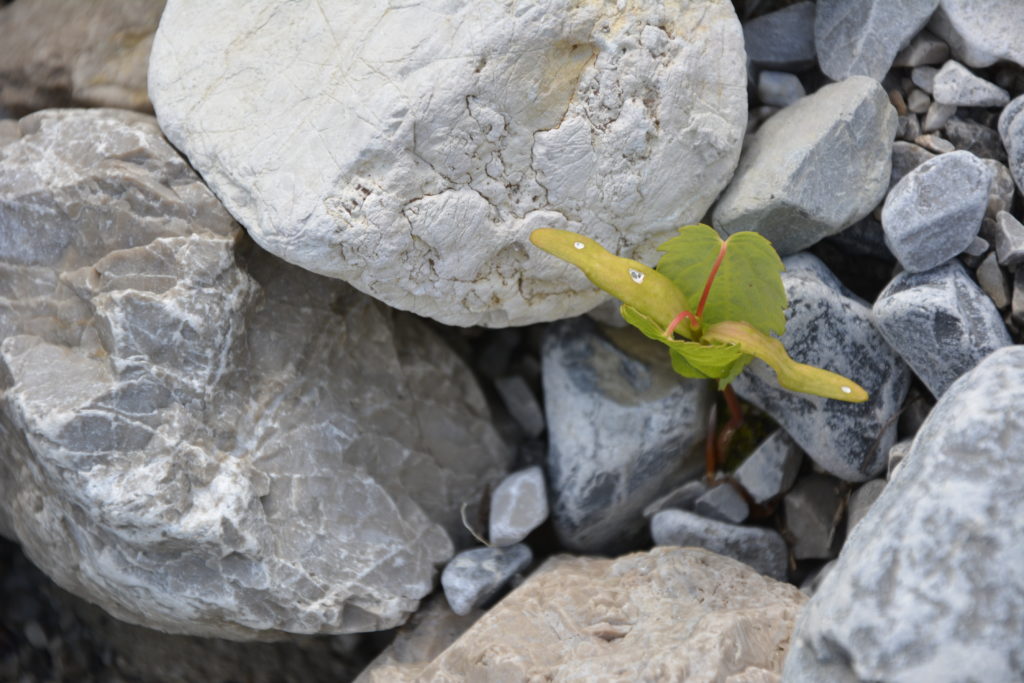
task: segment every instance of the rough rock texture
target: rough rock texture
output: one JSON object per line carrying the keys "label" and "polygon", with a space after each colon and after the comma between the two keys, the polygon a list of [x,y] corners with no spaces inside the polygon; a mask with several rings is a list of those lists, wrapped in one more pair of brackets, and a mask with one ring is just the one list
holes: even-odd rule
{"label": "rough rock texture", "polygon": [[929,25],[932,31],[947,42],[956,58],[971,67],[987,67],[1000,60],[1010,60],[1024,67],[1024,43],[1019,39],[1024,33],[1024,5],[1017,0],[991,0],[981,3],[971,0],[942,0]]}
{"label": "rough rock texture", "polygon": [[5,109],[13,116],[21,116],[40,109],[73,105],[116,107],[151,111],[146,82],[149,53],[164,4],[164,0],[91,0],[87,2],[67,2],[63,0],[19,0],[0,9],[0,110]]}
{"label": "rough rock texture", "polygon": [[958,151],[939,155],[920,164],[905,175],[887,195],[881,215],[887,245],[906,270],[920,273],[938,266],[964,251],[978,233],[985,214],[994,173],[986,163],[970,152]]}
{"label": "rough rock texture", "polygon": [[1012,341],[1000,314],[993,302],[978,286],[961,264],[955,261],[921,274],[903,272],[891,281],[879,295],[872,309],[873,316],[880,332],[936,397],[941,396],[955,380],[996,349],[1010,345]]}
{"label": "rough rock texture", "polygon": [[788,560],[788,552],[785,540],[775,529],[752,526],[743,526],[712,519],[680,509],[666,509],[657,513],[651,518],[650,527],[652,537],[656,545],[692,546],[699,547],[729,557],[748,565],[760,573],[781,580],[785,580]]}
{"label": "rough rock texture", "polygon": [[279,634],[365,631],[400,624],[432,588],[435,566],[452,556],[451,533],[461,532],[458,505],[503,473],[507,455],[492,425],[481,393],[462,361],[421,322],[393,313],[341,283],[288,266],[255,247],[238,252],[239,229],[190,168],[164,140],[152,117],[113,110],[56,110],[22,118],[19,138],[0,148],[0,530],[17,538],[29,556],[61,586],[100,605],[118,618],[173,632],[241,638]]}
{"label": "rough rock texture", "polygon": [[855,223],[869,213],[886,194],[891,167],[891,151],[896,129],[897,114],[880,85],[869,77],[855,76],[839,83],[827,85],[765,121],[745,150],[736,175],[714,210],[714,226],[728,233],[752,229],[767,237],[781,254],[795,253]]}
{"label": "rough rock texture", "polygon": [[504,547],[518,543],[547,519],[549,513],[548,496],[543,471],[540,466],[533,466],[509,475],[496,487],[491,497],[490,512],[488,522],[489,531],[488,540],[493,546]]}
{"label": "rough rock texture", "polygon": [[886,454],[896,435],[894,418],[900,409],[909,387],[911,373],[898,355],[888,346],[873,323],[869,307],[845,288],[820,260],[807,253],[784,258],[786,269],[782,276],[790,304],[783,344],[795,360],[828,369],[854,379],[870,393],[870,399],[865,403],[853,404],[787,391],[778,386],[774,373],[766,364],[756,360],[733,383],[737,393],[771,415],[814,461],[828,472],[848,481],[863,481],[880,473],[886,466]]}
{"label": "rough rock texture", "polygon": [[802,613],[786,664],[785,680],[796,683],[826,681],[1017,681],[1024,678],[1024,663],[1020,656],[1020,635],[1024,629],[1024,487],[1020,474],[1024,463],[1024,348],[1017,346],[997,351],[948,389],[926,420],[902,466],[849,538],[835,566]]}
{"label": "rough rock texture", "polygon": [[456,555],[446,566],[441,575],[441,584],[446,598],[453,611],[460,616],[468,614],[475,608],[482,605],[493,596],[519,572],[526,568],[533,561],[533,554],[529,547],[524,544],[518,544],[505,548],[486,547],[467,550]]}
{"label": "rough rock texture", "polygon": [[549,560],[522,585],[483,616],[421,673],[421,681],[544,680],[655,682],[681,680],[694,682],[776,680],[796,615],[805,598],[795,587],[760,576],[734,561],[696,548],[660,548],[615,559],[558,556]]}
{"label": "rough rock texture", "polygon": [[565,3],[552,0],[521,2],[394,3],[383,0],[355,3],[249,3],[241,14],[233,4],[170,1],[153,45],[150,90],[161,126],[260,245],[291,262],[345,280],[389,304],[452,324],[516,325],[580,314],[604,298],[572,267],[532,247],[527,235],[543,225],[584,232],[615,250],[653,261],[653,248],[677,226],[699,220],[735,170],[746,121],[746,75],[741,26],[727,0],[673,0]]}
{"label": "rough rock texture", "polygon": [[672,370],[664,347],[643,337],[632,328],[601,331],[585,317],[549,325],[542,346],[543,383],[549,434],[548,470],[553,524],[565,548],[594,552],[628,549],[644,528],[643,510],[649,503],[701,471],[708,412],[713,400],[713,386],[707,381],[683,379]]}
{"label": "rough rock texture", "polygon": [[897,3],[887,0],[817,0],[815,19],[815,41],[819,64],[823,73],[836,81],[855,75],[863,75],[881,81],[891,67],[896,55],[927,22],[938,4],[939,0],[903,0]]}
{"label": "rough rock texture", "polygon": [[450,645],[484,613],[480,610],[474,610],[468,615],[460,616],[453,613],[443,598],[438,597],[430,600],[402,627],[390,645],[359,674],[353,683],[414,683],[419,680],[420,671]]}

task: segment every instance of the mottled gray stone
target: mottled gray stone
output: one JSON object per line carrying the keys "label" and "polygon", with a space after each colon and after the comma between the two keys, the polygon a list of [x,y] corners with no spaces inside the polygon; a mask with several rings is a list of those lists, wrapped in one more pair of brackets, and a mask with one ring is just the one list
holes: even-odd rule
{"label": "mottled gray stone", "polygon": [[901,465],[910,449],[912,443],[912,439],[905,439],[892,445],[888,454],[887,479],[892,479],[895,474]]}
{"label": "mottled gray stone", "polygon": [[639,335],[633,328],[601,330],[585,317],[552,324],[546,330],[542,348],[543,382],[549,438],[548,471],[554,529],[565,547],[594,553],[627,547],[639,540],[644,524],[643,509],[654,500],[701,472],[704,465],[704,442],[714,387],[707,381],[683,379],[672,370],[664,347]]}
{"label": "mottled gray stone", "polygon": [[950,118],[956,114],[957,108],[955,105],[947,105],[936,102],[932,102],[924,118],[922,125],[922,130],[927,133],[931,133],[943,129]]}
{"label": "mottled gray stone", "polygon": [[985,234],[986,238],[995,241],[995,227],[997,226],[999,213],[1005,211],[1010,211],[1013,205],[1015,190],[1013,177],[1006,165],[991,159],[986,159],[985,163],[994,171],[994,177],[989,189],[989,196],[983,228],[988,224],[993,229]]}
{"label": "mottled gray stone", "polygon": [[1007,153],[1007,164],[1020,191],[1024,192],[1024,114],[1024,95],[1020,95],[1010,102],[1003,110],[998,121],[998,131]]}
{"label": "mottled gray stone", "polygon": [[919,117],[909,112],[908,114],[899,116],[897,122],[897,128],[896,135],[897,139],[912,141],[921,135],[921,125]]}
{"label": "mottled gray stone", "polygon": [[765,104],[778,107],[785,107],[795,102],[807,94],[800,80],[796,75],[784,72],[765,70],[758,73],[758,85],[757,90],[759,99]]}
{"label": "mottled gray stone", "polygon": [[926,92],[916,88],[909,93],[907,100],[907,106],[910,111],[917,114],[923,114],[927,112],[932,100]]}
{"label": "mottled gray stone", "polygon": [[1024,262],[1024,225],[1006,211],[1000,211],[997,215],[997,230],[995,236],[995,247],[999,264],[1010,269],[1015,269]]}
{"label": "mottled gray stone", "polygon": [[898,53],[893,62],[893,67],[915,67],[925,65],[941,64],[949,58],[949,47],[945,42],[926,30],[922,30],[911,40],[910,44]]}
{"label": "mottled gray stone", "polygon": [[814,24],[815,6],[813,2],[803,1],[757,17],[744,24],[743,29],[745,45],[748,57],[753,64],[765,68],[787,70],[800,70],[814,66],[816,59],[814,40]]}
{"label": "mottled gray stone", "polygon": [[976,274],[979,286],[989,297],[997,308],[1002,311],[1008,308],[1010,304],[1011,288],[1010,283],[998,262],[996,252],[990,252],[977,267]]}
{"label": "mottled gray stone", "polygon": [[1006,162],[1006,154],[997,131],[991,127],[972,121],[951,117],[945,124],[943,128],[944,134],[957,149],[968,151],[981,158],[1002,162]]}
{"label": "mottled gray stone", "polygon": [[791,487],[797,476],[803,457],[803,452],[793,439],[783,430],[776,430],[753,451],[734,473],[734,478],[747,492],[755,503],[763,504],[780,495]]}
{"label": "mottled gray stone", "polygon": [[401,624],[433,588],[436,566],[448,560],[462,531],[458,505],[504,473],[508,455],[491,423],[484,397],[467,367],[430,329],[410,316],[396,314],[341,283],[291,267],[240,239],[240,230],[186,162],[166,142],[152,117],[115,110],[50,110],[20,120],[20,137],[0,148],[0,457],[0,514],[30,557],[62,587],[103,607],[118,618],[165,631],[240,639],[373,630]]}
{"label": "mottled gray stone", "polygon": [[988,0],[984,3],[979,3],[974,0],[942,0],[928,27],[933,33],[946,41],[955,57],[970,67],[981,68],[990,66],[1000,60],[1008,60],[1024,67],[1024,46],[1020,39],[1024,32],[1024,5],[1017,0]]}
{"label": "mottled gray stone", "polygon": [[784,507],[787,530],[794,540],[792,552],[795,559],[828,559],[834,557],[838,550],[837,530],[843,507],[843,484],[833,477],[821,474],[810,474],[800,479],[784,498]]}
{"label": "mottled gray stone", "polygon": [[885,479],[880,478],[871,480],[863,484],[850,494],[847,509],[847,533],[851,532],[867,513],[873,504],[881,494],[887,483]]}
{"label": "mottled gray stone", "polygon": [[491,497],[489,521],[489,542],[496,546],[503,547],[518,543],[527,537],[530,533],[547,519],[549,513],[548,498],[543,472],[540,466],[534,466],[508,475],[495,489]]}
{"label": "mottled gray stone", "polygon": [[518,374],[497,378],[494,382],[494,386],[509,412],[523,430],[527,438],[535,438],[541,435],[545,428],[543,409],[525,379]]}
{"label": "mottled gray stone", "polygon": [[1021,475],[1024,460],[1024,346],[999,349],[953,385],[938,402],[914,442],[903,466],[849,537],[836,564],[801,615],[786,662],[784,680],[796,683],[827,681],[1017,681],[1024,678],[1024,663],[1020,656],[1020,634],[1024,632],[1024,485]]}
{"label": "mottled gray stone", "polygon": [[887,245],[906,270],[913,272],[921,272],[938,266],[962,252],[978,233],[987,206],[989,189],[994,174],[986,164],[969,152],[957,151],[938,156],[919,165],[900,180],[886,197],[881,217]]}
{"label": "mottled gray stone", "polygon": [[928,150],[936,154],[946,154],[955,151],[955,146],[948,140],[935,133],[929,133],[914,138],[914,143],[919,145]]}
{"label": "mottled gray stone", "polygon": [[772,529],[748,526],[740,526],[710,519],[684,510],[666,509],[654,515],[650,523],[651,535],[656,545],[696,546],[729,557],[753,567],[758,572],[779,580],[785,580],[788,563],[788,553],[785,541],[779,533]]}
{"label": "mottled gray stone", "polygon": [[735,488],[725,483],[723,483],[710,489],[699,497],[694,503],[694,511],[699,515],[727,523],[738,524],[744,521],[749,514],[749,506],[740,493]]}
{"label": "mottled gray stone", "polygon": [[533,555],[529,547],[524,544],[518,544],[503,548],[488,547],[472,549],[458,553],[445,567],[441,575],[441,584],[446,598],[453,612],[458,615],[466,615],[492,597],[518,573],[525,569],[533,561]]}
{"label": "mottled gray stone", "polygon": [[148,59],[156,29],[164,7],[164,0],[94,0],[68,3],[63,0],[20,0],[0,7],[0,81],[0,110],[17,117],[49,107],[102,106],[153,111],[147,93]]}
{"label": "mottled gray stone", "polygon": [[679,226],[700,221],[732,175],[740,153],[747,115],[746,74],[742,29],[729,0],[657,0],[623,3],[561,1],[398,3],[386,0],[313,4],[251,0],[241,13],[236,5],[169,0],[153,44],[149,90],[162,128],[261,247],[316,273],[340,278],[387,304],[453,325],[501,327],[547,321],[584,313],[606,299],[577,269],[531,245],[528,238],[534,228],[555,227],[582,232],[628,256],[654,262],[654,247]]}
{"label": "mottled gray stone", "polygon": [[937,68],[930,66],[919,66],[912,69],[911,74],[912,83],[925,92],[931,94],[934,86],[934,78],[938,70]]}
{"label": "mottled gray stone", "polygon": [[819,64],[823,72],[836,81],[855,75],[863,75],[881,81],[891,67],[895,57],[925,25],[940,0],[904,0],[896,4],[890,0],[817,0],[815,21],[815,42]]}
{"label": "mottled gray stone", "polygon": [[903,358],[936,398],[941,396],[954,381],[994,350],[1012,343],[1001,316],[990,298],[980,289],[961,264],[954,261],[922,273],[903,272],[893,279],[879,295],[873,307],[875,323],[887,341]]}
{"label": "mottled gray stone", "polygon": [[892,156],[892,168],[890,176],[890,189],[909,172],[921,164],[935,156],[933,152],[911,142],[899,140],[893,143]]}
{"label": "mottled gray stone", "polygon": [[767,237],[781,254],[794,253],[838,232],[867,215],[886,194],[891,167],[891,149],[896,129],[897,115],[881,85],[869,78],[857,75],[839,83],[828,85],[772,116],[758,130],[744,152],[735,176],[714,210],[714,225],[728,234],[752,229]]}
{"label": "mottled gray stone", "polygon": [[1010,101],[1009,93],[998,86],[977,76],[957,61],[949,60],[939,69],[934,78],[932,91],[936,102],[948,105],[982,107],[1002,107]]}
{"label": "mottled gray stone", "polygon": [[901,407],[910,383],[909,369],[875,329],[868,306],[845,288],[820,260],[806,253],[784,258],[786,270],[781,276],[790,302],[786,331],[781,340],[791,357],[798,361],[837,372],[858,382],[871,395],[867,402],[854,404],[788,391],[778,386],[773,370],[757,359],[732,383],[738,394],[768,413],[818,465],[836,476],[849,481],[862,481],[874,477],[884,469],[886,452],[895,439],[895,417]]}
{"label": "mottled gray stone", "polygon": [[643,515],[649,519],[655,514],[665,509],[679,509],[692,511],[697,499],[708,491],[709,486],[705,477],[687,482],[654,501],[644,509]]}

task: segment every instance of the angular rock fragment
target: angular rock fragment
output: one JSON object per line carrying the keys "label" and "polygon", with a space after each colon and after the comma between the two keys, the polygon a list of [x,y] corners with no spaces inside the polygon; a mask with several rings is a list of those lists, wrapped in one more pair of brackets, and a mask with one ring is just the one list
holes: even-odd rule
{"label": "angular rock fragment", "polygon": [[727,484],[721,484],[710,489],[699,497],[694,503],[694,510],[697,514],[712,519],[733,524],[738,524],[744,521],[749,514],[749,506],[740,493],[734,488]]}
{"label": "angular rock fragment", "polygon": [[763,68],[784,70],[801,70],[814,66],[816,57],[814,41],[814,23],[815,3],[805,0],[759,16],[745,23],[743,27],[744,41],[748,57],[753,64]]}
{"label": "angular rock fragment", "polygon": [[939,266],[963,251],[978,233],[986,209],[993,172],[986,164],[969,152],[958,151],[940,155],[917,166],[899,181],[888,194],[882,212],[882,223],[887,245],[907,271],[920,272]]}
{"label": "angular rock fragment", "polygon": [[848,504],[847,513],[847,532],[851,532],[867,513],[873,504],[881,494],[886,485],[886,479],[873,479],[863,484],[851,493]]}
{"label": "angular rock fragment", "polygon": [[849,481],[861,481],[874,477],[884,469],[886,452],[895,439],[895,419],[909,387],[910,373],[905,364],[888,345],[873,324],[869,307],[845,289],[822,262],[808,253],[784,258],[786,269],[782,276],[790,304],[786,329],[781,341],[795,360],[827,369],[855,380],[869,392],[870,398],[866,403],[852,404],[789,391],[778,386],[773,370],[756,359],[732,384],[738,394],[769,414],[817,464],[830,473]]}
{"label": "angular rock fragment", "polygon": [[731,176],[739,155],[747,116],[745,63],[741,27],[728,0],[574,3],[533,0],[524,3],[460,2],[425,5],[376,0],[308,5],[261,0],[238,12],[236,6],[170,0],[153,44],[150,90],[161,127],[262,247],[306,269],[345,280],[388,304],[454,325],[517,326],[584,313],[605,299],[576,269],[533,247],[527,237],[539,226],[581,231],[624,254],[653,260],[653,246],[678,226],[699,221]]}
{"label": "angular rock fragment", "polygon": [[995,239],[996,254],[1000,265],[1010,269],[1015,269],[1024,262],[1024,225],[1009,213],[1001,210],[997,216],[997,228]]}
{"label": "angular rock fragment", "polygon": [[795,559],[829,559],[835,556],[839,546],[837,532],[843,505],[842,483],[829,475],[811,474],[800,479],[784,499],[786,526],[794,541],[792,552]]}
{"label": "angular rock fragment", "polygon": [[945,42],[926,30],[921,30],[911,41],[909,45],[898,53],[893,62],[893,67],[915,67],[925,65],[943,64],[949,58],[949,47]]}
{"label": "angular rock fragment", "polygon": [[895,349],[936,397],[941,396],[954,381],[995,350],[1013,343],[996,307],[960,264],[954,261],[924,273],[900,273],[879,295],[872,310],[876,324],[890,346]]}
{"label": "angular rock fragment", "polygon": [[0,148],[0,426],[7,436],[0,445],[0,516],[35,562],[60,585],[124,620],[171,632],[240,639],[278,637],[283,633],[339,633],[389,628],[403,622],[433,586],[436,566],[446,561],[462,533],[458,505],[505,472],[508,455],[491,423],[484,396],[467,368],[435,334],[411,317],[395,314],[341,283],[299,270],[240,240],[240,230],[183,159],[167,144],[152,117],[115,110],[52,110],[28,116],[18,123],[19,137]]}
{"label": "angular rock fragment", "polygon": [[734,473],[734,478],[747,492],[755,503],[763,504],[787,491],[796,479],[803,457],[803,453],[799,446],[782,430],[776,430],[752,452]]}
{"label": "angular rock fragment", "polygon": [[709,488],[706,478],[702,477],[687,482],[654,501],[644,509],[643,515],[649,519],[659,512],[666,509],[678,509],[692,511],[696,502]]}
{"label": "angular rock fragment", "polygon": [[996,252],[990,252],[981,262],[976,271],[976,275],[979,285],[1000,311],[1007,309],[1010,304],[1011,286],[998,262]]}
{"label": "angular rock fragment", "polygon": [[928,27],[933,33],[947,42],[955,58],[971,67],[980,68],[990,66],[1000,60],[1008,60],[1024,67],[1024,46],[1019,37],[1024,34],[1024,5],[1016,0],[990,0],[982,4],[969,0],[942,0]]}
{"label": "angular rock fragment", "polygon": [[774,115],[762,125],[744,152],[738,171],[714,210],[714,225],[728,234],[743,230],[755,230],[769,239],[780,253],[787,254],[802,250],[829,235],[835,234],[868,214],[885,195],[891,168],[890,157],[898,116],[881,86],[872,79],[857,75],[839,83],[828,85]]}
{"label": "angular rock fragment", "polygon": [[1024,464],[1024,348],[1017,346],[998,350],[950,387],[928,417],[903,465],[849,537],[836,564],[802,612],[786,662],[784,680],[794,682],[864,680],[961,680],[1014,681],[1024,678],[1019,646],[1024,620],[1024,486],[1019,474]]}
{"label": "angular rock fragment", "polygon": [[765,70],[758,75],[758,97],[765,104],[778,107],[785,107],[795,102],[807,94],[798,77],[790,73]]}
{"label": "angular rock fragment", "polygon": [[512,375],[498,378],[494,381],[494,386],[509,412],[522,429],[528,438],[536,438],[543,433],[545,426],[543,410],[533,392],[523,377],[519,375]]}
{"label": "angular rock fragment", "polygon": [[108,0],[68,3],[61,0],[21,0],[0,7],[0,34],[5,38],[0,44],[0,111],[7,110],[11,116],[19,117],[45,108],[75,106],[103,106],[148,111],[152,109],[147,92],[147,75],[149,55],[165,1]]}
{"label": "angular rock fragment", "polygon": [[953,117],[946,121],[943,128],[945,136],[950,140],[957,149],[968,151],[983,159],[993,160],[1005,163],[1006,159],[1006,154],[997,131],[992,128],[976,122]]}
{"label": "angular rock fragment", "polygon": [[981,107],[1002,107],[1010,101],[1009,94],[1002,88],[977,76],[957,61],[949,60],[939,69],[934,78],[932,91],[936,102],[947,105]]}
{"label": "angular rock fragment", "polygon": [[423,681],[493,681],[498,671],[505,680],[648,681],[686,680],[696,671],[709,680],[773,680],[779,671],[794,618],[805,599],[795,587],[762,577],[737,562],[694,548],[660,548],[613,559],[558,556],[549,560],[525,582],[484,615],[420,674]]}
{"label": "angular rock fragment", "polygon": [[815,21],[815,42],[819,63],[823,72],[836,81],[855,75],[862,75],[881,81],[891,67],[897,54],[927,22],[940,0],[907,0],[897,3],[886,0],[817,0]]}
{"label": "angular rock fragment", "polygon": [[934,158],[934,153],[912,142],[898,140],[893,144],[892,153],[892,168],[890,178],[890,189],[912,170],[928,160]]}
{"label": "angular rock fragment", "polygon": [[1007,153],[1007,164],[1020,191],[1024,192],[1024,114],[1024,95],[1020,95],[1010,102],[1003,110],[998,121],[998,131]]}
{"label": "angular rock fragment", "polygon": [[513,545],[525,539],[532,531],[546,520],[549,512],[548,498],[543,471],[538,465],[508,475],[496,488],[491,497],[489,521],[489,542],[495,546],[502,547]]}
{"label": "angular rock fragment", "polygon": [[546,329],[542,350],[544,395],[549,437],[548,467],[553,525],[565,547],[596,553],[631,546],[639,537],[644,527],[643,508],[656,499],[699,473],[703,469],[704,441],[714,388],[709,382],[681,378],[672,370],[663,346],[640,336],[633,328],[601,331],[585,317],[552,324]]}
{"label": "angular rock fragment", "polygon": [[446,566],[441,575],[441,584],[450,607],[457,615],[464,616],[490,599],[518,573],[525,569],[532,561],[533,555],[529,547],[523,544],[517,544],[504,548],[489,547],[467,550],[456,555]]}
{"label": "angular rock fragment", "polygon": [[741,526],[707,518],[691,512],[675,509],[666,509],[651,517],[650,528],[652,537],[656,545],[670,545],[699,547],[734,559],[748,565],[760,573],[783,581],[786,576],[788,552],[785,541],[779,533],[772,529],[750,526]]}

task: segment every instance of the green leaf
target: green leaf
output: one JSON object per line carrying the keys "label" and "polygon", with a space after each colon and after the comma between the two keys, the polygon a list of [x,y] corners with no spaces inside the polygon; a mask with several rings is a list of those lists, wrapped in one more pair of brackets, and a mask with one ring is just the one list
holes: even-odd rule
{"label": "green leaf", "polygon": [[739,362],[739,370],[753,358],[734,344],[728,342],[707,344],[679,339],[670,339],[664,336],[663,331],[653,320],[627,305],[620,307],[620,313],[626,321],[638,329],[646,336],[667,345],[672,353],[673,368],[682,376],[717,379],[739,371],[736,367]]}
{"label": "green leaf", "polygon": [[787,298],[780,276],[784,266],[768,240],[755,232],[737,232],[723,243],[717,232],[708,225],[692,225],[680,229],[680,234],[661,245],[658,249],[664,252],[656,270],[671,279],[691,304],[698,305],[713,266],[724,244],[725,252],[708,294],[702,317],[703,326],[731,320],[746,321],[764,333],[774,332],[780,335],[784,332]]}
{"label": "green leaf", "polygon": [[775,372],[779,383],[783,388],[849,402],[862,402],[868,400],[868,394],[860,385],[841,375],[819,368],[794,361],[788,354],[780,341],[763,333],[746,323],[735,321],[716,323],[709,327],[702,337],[705,341],[730,344],[766,362]]}

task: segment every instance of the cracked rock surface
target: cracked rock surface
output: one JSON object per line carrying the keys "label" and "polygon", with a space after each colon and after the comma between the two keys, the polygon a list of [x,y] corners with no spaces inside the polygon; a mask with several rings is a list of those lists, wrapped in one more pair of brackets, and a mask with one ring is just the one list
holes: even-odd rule
{"label": "cracked rock surface", "polygon": [[536,227],[557,227],[583,232],[620,254],[654,262],[654,248],[678,226],[699,220],[728,181],[736,165],[746,121],[746,82],[742,31],[731,4],[724,0],[587,2],[392,3],[379,0],[361,3],[258,2],[239,13],[232,4],[170,1],[163,16],[151,56],[150,93],[163,130],[261,246],[292,263],[345,281],[393,306],[456,325],[520,325],[580,314],[604,300],[576,269],[532,247],[527,238]]}
{"label": "cracked rock surface", "polygon": [[0,149],[0,531],[19,541],[29,557],[62,587],[103,607],[119,619],[171,632],[241,639],[272,637],[285,633],[342,633],[386,628],[402,623],[432,587],[436,567],[452,556],[460,502],[505,471],[506,456],[474,379],[449,348],[419,321],[389,311],[340,282],[309,274],[239,240],[241,230],[146,115],[110,110],[52,110],[25,117]]}

